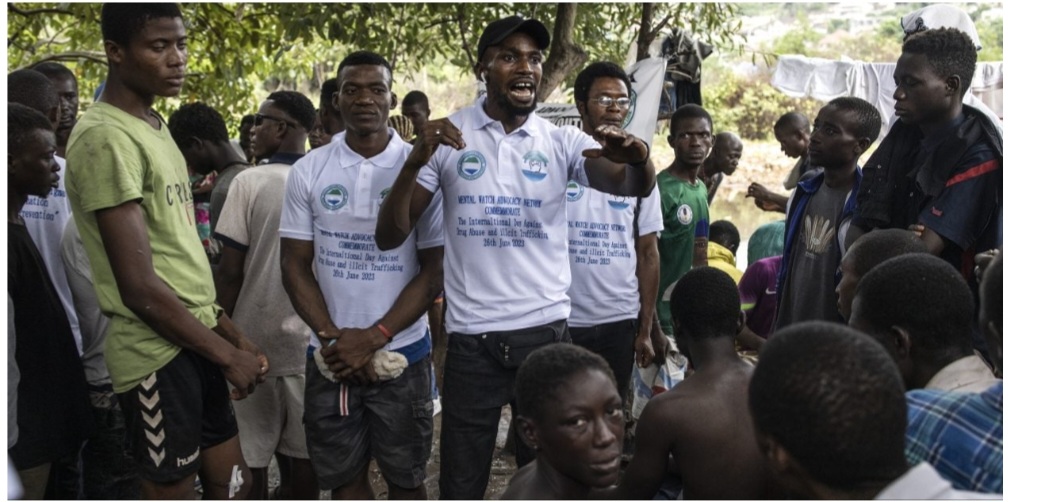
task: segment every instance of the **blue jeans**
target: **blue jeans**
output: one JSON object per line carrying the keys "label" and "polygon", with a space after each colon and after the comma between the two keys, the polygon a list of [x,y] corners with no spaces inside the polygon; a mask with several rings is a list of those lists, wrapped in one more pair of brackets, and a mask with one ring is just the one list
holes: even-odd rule
{"label": "blue jeans", "polygon": [[[517,369],[508,369],[497,360],[484,345],[483,337],[493,334],[464,335],[450,332],[444,371],[442,403],[442,428],[440,444],[440,498],[456,500],[483,500],[487,488],[502,406],[510,403],[515,418],[514,382]],[[511,332],[496,333],[503,336],[516,334],[525,335],[545,330],[552,333],[556,342],[569,343],[570,339],[564,320]],[[516,432],[516,462],[520,467],[534,459],[534,453]]]}

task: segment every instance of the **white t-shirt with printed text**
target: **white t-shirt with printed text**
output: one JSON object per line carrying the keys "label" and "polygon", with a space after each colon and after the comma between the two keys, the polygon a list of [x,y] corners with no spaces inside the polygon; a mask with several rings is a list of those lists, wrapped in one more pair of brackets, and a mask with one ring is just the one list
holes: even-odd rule
{"label": "white t-shirt with printed text", "polygon": [[[639,283],[636,275],[637,257],[635,246],[635,211],[638,198],[612,195],[579,185],[571,180],[567,189],[567,213],[569,225],[569,257],[573,279],[568,292],[571,302],[570,327],[588,327],[630,319],[637,319],[639,311]],[[641,200],[637,219],[638,235],[643,236],[663,230],[663,218],[660,207],[659,189],[655,186],[652,193]]]}
{"label": "white t-shirt with printed text", "polygon": [[445,248],[444,277],[447,306],[446,323],[448,332],[466,334],[522,329],[565,319],[569,316],[570,306],[567,290],[571,280],[567,249],[566,184],[572,179],[583,185],[588,185],[582,150],[601,147],[596,141],[575,127],[559,127],[532,113],[523,125],[506,135],[501,123],[489,117],[482,108],[485,98],[480,98],[475,104],[451,115],[448,119],[461,130],[466,147],[460,150],[441,145],[418,176],[418,183],[430,192],[442,191],[444,199]]}
{"label": "white t-shirt with printed text", "polygon": [[[404,288],[420,270],[417,251],[443,245],[441,200],[438,192],[412,233],[402,245],[392,250],[380,251],[373,241],[379,207],[395,180],[411,148],[390,128],[392,138],[385,150],[375,157],[365,159],[347,147],[343,133],[333,136],[330,144],[312,151],[295,163],[288,178],[280,226],[280,237],[314,242],[314,270],[334,325],[343,328],[368,328],[387,313]],[[427,317],[423,315],[414,324],[398,333],[386,349],[393,350],[407,346],[422,339],[426,333]],[[319,347],[318,338],[313,333],[311,346]]]}

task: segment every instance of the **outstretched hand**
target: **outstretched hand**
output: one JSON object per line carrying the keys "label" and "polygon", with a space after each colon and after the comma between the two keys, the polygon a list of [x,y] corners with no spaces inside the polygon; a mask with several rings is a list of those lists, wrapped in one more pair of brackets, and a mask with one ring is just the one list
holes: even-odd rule
{"label": "outstretched hand", "polygon": [[587,158],[603,158],[618,163],[637,164],[646,161],[649,157],[649,146],[642,140],[618,127],[604,124],[595,129],[593,138],[601,144],[603,148],[583,150],[582,155]]}
{"label": "outstretched hand", "polygon": [[447,118],[428,121],[418,133],[409,158],[408,163],[417,166],[422,166],[428,163],[432,156],[440,145],[445,145],[460,151],[467,146],[460,129]]}
{"label": "outstretched hand", "polygon": [[756,206],[764,211],[785,212],[785,207],[780,205],[775,199],[780,197],[759,183],[753,181],[748,188],[745,198],[754,198],[754,202]]}

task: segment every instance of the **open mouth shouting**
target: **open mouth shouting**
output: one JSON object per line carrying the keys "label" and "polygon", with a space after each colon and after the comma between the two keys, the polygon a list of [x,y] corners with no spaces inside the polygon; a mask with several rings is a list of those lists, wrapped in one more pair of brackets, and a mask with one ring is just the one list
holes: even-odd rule
{"label": "open mouth shouting", "polygon": [[521,103],[530,103],[536,99],[536,84],[531,80],[521,80],[509,85],[508,94],[512,100]]}

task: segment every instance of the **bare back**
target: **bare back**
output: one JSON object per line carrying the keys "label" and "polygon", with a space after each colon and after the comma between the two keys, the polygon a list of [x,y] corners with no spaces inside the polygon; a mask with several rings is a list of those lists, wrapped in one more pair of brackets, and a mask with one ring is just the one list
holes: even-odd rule
{"label": "bare back", "polygon": [[650,485],[659,486],[667,463],[661,460],[671,453],[684,484],[684,497],[688,499],[761,499],[768,495],[768,472],[755,440],[752,422],[747,404],[748,387],[754,368],[738,359],[706,365],[687,377],[679,386],[653,399],[644,411],[638,426],[635,455],[621,484],[623,497],[644,497]]}

